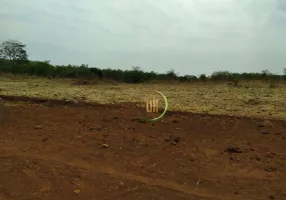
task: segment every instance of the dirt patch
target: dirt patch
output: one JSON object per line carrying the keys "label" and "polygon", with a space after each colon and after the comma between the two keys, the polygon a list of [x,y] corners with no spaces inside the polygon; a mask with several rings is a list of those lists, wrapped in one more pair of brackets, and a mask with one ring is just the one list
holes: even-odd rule
{"label": "dirt patch", "polygon": [[[137,114],[139,115],[132,120],[143,123],[139,116],[142,116],[142,113],[146,114],[145,108],[142,109],[142,104],[126,102],[120,103],[109,104],[105,104],[93,102],[86,102],[85,100],[78,98],[77,100],[59,99],[40,98],[34,97],[20,96],[4,95],[0,95],[0,97],[2,100],[2,106],[4,101],[11,102],[25,102],[29,103],[36,104],[51,106],[60,106],[79,107],[83,108],[84,107],[94,107],[117,108],[125,108],[137,109]],[[178,111],[168,110],[165,115],[170,117],[179,115],[182,116],[191,116],[195,117],[199,116],[202,117],[206,116],[219,118],[222,119],[228,119],[230,116],[225,114],[211,114],[195,113],[182,111]],[[241,119],[254,119],[259,120],[262,118],[255,116],[257,117],[241,116],[231,116],[233,118],[238,120]],[[259,127],[264,127],[263,123],[264,124],[271,123],[271,120],[265,120],[262,121]],[[150,118],[157,116],[159,114],[150,113]],[[165,109],[159,108],[157,113],[162,113]],[[171,123],[178,123],[178,120],[174,119]],[[275,121],[279,121],[283,122],[286,120],[274,119]],[[260,133],[264,134],[263,131]],[[272,127],[274,126],[272,123]],[[268,126],[270,125],[266,125],[266,127]]]}
{"label": "dirt patch", "polygon": [[75,81],[71,84],[76,85],[89,85],[92,83],[86,80],[77,80]]}
{"label": "dirt patch", "polygon": [[6,110],[4,101],[1,97],[0,100],[0,123],[3,121],[6,114]]}
{"label": "dirt patch", "polygon": [[[32,97],[18,96],[4,95],[0,95],[0,97],[2,100],[2,102],[6,101],[13,102],[26,102],[36,104],[43,104],[51,106],[61,106],[80,107],[101,107],[118,108],[125,106],[125,107],[130,105],[129,103],[124,104],[108,104],[106,105],[102,104],[85,102],[84,100],[80,100],[80,99],[76,101],[64,99],[60,100],[56,99],[40,98]],[[131,105],[136,105],[137,104],[133,104]]]}
{"label": "dirt patch", "polygon": [[[286,122],[275,120],[251,119],[222,116],[199,115],[186,113],[168,113],[160,123],[141,123],[135,119],[141,111],[132,104],[101,106],[80,105],[73,103],[64,103],[57,101],[50,102],[52,106],[45,106],[47,101],[37,100],[39,104],[25,104],[14,107],[8,107],[10,115],[8,120],[0,126],[0,199],[147,199],[163,199],[228,200],[249,199],[256,200],[273,198],[278,199],[285,199],[286,168],[285,163],[286,154],[285,139]],[[271,134],[261,134],[261,129],[266,127]]]}

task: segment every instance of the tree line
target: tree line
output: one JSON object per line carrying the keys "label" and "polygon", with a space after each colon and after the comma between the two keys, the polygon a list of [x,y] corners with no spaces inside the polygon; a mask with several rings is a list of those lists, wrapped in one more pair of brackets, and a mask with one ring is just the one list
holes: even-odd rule
{"label": "tree line", "polygon": [[153,80],[175,80],[184,82],[199,81],[206,81],[210,80],[217,81],[225,81],[237,83],[238,81],[245,80],[265,80],[263,81],[274,80],[279,81],[286,80],[286,67],[283,71],[284,75],[279,75],[271,73],[269,70],[264,70],[259,73],[233,73],[226,71],[220,71],[214,72],[210,77],[203,74],[199,76],[190,75],[180,76],[172,69],[165,73],[145,72],[137,66],[132,67],[130,70],[112,69],[102,69],[93,67],[83,64],[79,66],[75,65],[51,65],[49,61],[32,61],[28,59],[28,55],[26,51],[26,45],[16,40],[8,40],[2,42],[0,45],[0,72],[7,73],[31,75],[50,78],[60,77],[63,78],[79,78],[102,79],[110,79],[121,82],[132,83],[140,83]]}

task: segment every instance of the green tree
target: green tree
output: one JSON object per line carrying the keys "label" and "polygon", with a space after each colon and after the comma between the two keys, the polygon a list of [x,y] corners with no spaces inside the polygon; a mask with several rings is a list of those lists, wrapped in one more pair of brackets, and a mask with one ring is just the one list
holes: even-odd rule
{"label": "green tree", "polygon": [[132,66],[132,71],[142,71],[140,67],[138,66]]}
{"label": "green tree", "polygon": [[207,78],[208,77],[204,74],[201,74],[199,77],[199,79],[205,81]]}
{"label": "green tree", "polygon": [[215,80],[219,80],[230,81],[232,77],[232,74],[230,72],[226,71],[216,71],[212,73],[211,78],[211,79]]}
{"label": "green tree", "polygon": [[284,67],[283,72],[286,77],[286,68],[285,69]]}
{"label": "green tree", "polygon": [[4,59],[9,60],[12,66],[13,69],[18,61],[19,62],[28,61],[28,57],[27,53],[25,49],[26,45],[21,43],[21,42],[14,40],[6,40],[8,41],[3,41],[0,46],[0,59]]}
{"label": "green tree", "polygon": [[271,72],[267,69],[263,70],[262,69],[262,74],[271,74]]}
{"label": "green tree", "polygon": [[176,79],[177,77],[177,75],[174,69],[170,69],[169,72],[168,70],[166,74],[168,78],[172,79]]}
{"label": "green tree", "polygon": [[270,78],[274,75],[267,69],[266,70],[262,70],[261,74],[261,78],[265,81],[268,81],[270,79],[272,79]]}

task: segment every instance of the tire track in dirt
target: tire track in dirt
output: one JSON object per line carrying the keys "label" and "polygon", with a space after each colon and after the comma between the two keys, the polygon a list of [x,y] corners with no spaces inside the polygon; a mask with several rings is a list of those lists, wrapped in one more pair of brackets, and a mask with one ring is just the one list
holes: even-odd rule
{"label": "tire track in dirt", "polygon": [[241,198],[226,194],[221,195],[214,192],[203,189],[204,188],[192,187],[172,182],[161,179],[155,179],[134,174],[120,171],[114,169],[108,166],[101,162],[94,164],[78,159],[68,157],[58,154],[36,154],[25,152],[20,151],[22,150],[16,150],[12,148],[6,148],[0,150],[1,158],[14,156],[17,157],[29,157],[34,159],[38,159],[48,161],[56,162],[60,164],[66,165],[89,171],[96,173],[100,173],[115,177],[122,178],[127,180],[136,181],[143,183],[147,185],[156,186],[184,193],[190,195],[196,196],[200,198],[207,198],[221,200],[227,200],[231,199],[236,200],[242,199]]}

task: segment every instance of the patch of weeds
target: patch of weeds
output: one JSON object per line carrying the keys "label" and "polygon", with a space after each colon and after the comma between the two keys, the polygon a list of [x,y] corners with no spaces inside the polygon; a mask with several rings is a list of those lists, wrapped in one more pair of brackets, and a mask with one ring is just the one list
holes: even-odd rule
{"label": "patch of weeds", "polygon": [[245,104],[250,105],[259,105],[259,103],[260,103],[258,99],[257,98],[255,99],[251,99],[245,100]]}

